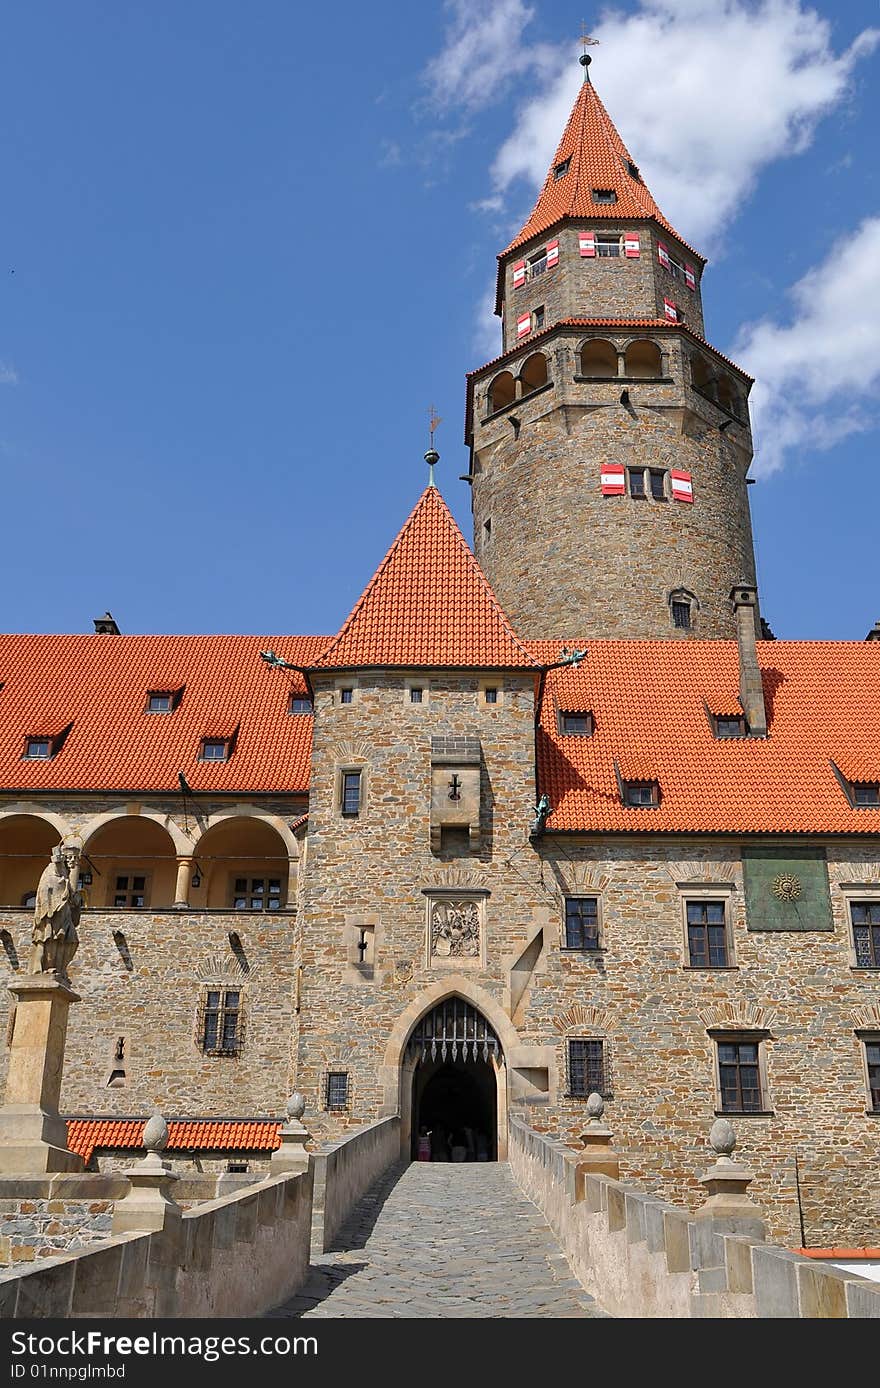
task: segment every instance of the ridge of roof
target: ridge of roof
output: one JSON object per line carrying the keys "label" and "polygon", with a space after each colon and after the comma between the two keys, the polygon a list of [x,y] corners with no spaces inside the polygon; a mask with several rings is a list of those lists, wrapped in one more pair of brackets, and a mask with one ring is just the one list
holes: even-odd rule
{"label": "ridge of roof", "polygon": [[337,636],[309,667],[317,670],[380,666],[450,668],[535,668],[534,660],[516,635],[495,594],[437,488],[427,486]]}

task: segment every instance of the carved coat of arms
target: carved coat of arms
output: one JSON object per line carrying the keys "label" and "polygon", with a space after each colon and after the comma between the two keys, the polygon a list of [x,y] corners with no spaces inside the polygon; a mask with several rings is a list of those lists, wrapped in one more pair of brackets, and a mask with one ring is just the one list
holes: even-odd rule
{"label": "carved coat of arms", "polygon": [[437,957],[478,957],[480,950],[480,908],[478,903],[472,900],[444,900],[433,902],[431,909],[431,954]]}

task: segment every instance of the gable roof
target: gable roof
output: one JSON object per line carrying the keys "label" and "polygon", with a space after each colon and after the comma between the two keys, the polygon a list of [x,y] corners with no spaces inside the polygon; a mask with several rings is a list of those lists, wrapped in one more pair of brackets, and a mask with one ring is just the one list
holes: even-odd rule
{"label": "gable roof", "polygon": [[[210,1119],[180,1120],[171,1118],[168,1122],[169,1134],[166,1151],[273,1151],[281,1145],[279,1133],[281,1119],[214,1120]],[[143,1141],[145,1118],[67,1119],[67,1140],[69,1149],[81,1155],[87,1165],[96,1149],[144,1151]]]}
{"label": "gable roof", "polygon": [[[308,692],[303,674],[271,668],[259,656],[269,646],[297,665],[306,665],[328,643],[329,637],[116,635],[0,635],[0,789],[4,791],[90,790],[179,791],[178,772],[182,771],[193,790],[217,793],[246,792],[308,793],[312,719],[289,713],[290,695]],[[46,761],[24,758],[25,738],[71,725],[58,754]],[[234,748],[227,762],[200,761],[202,738],[226,739],[235,734]],[[145,711],[148,692],[183,691],[173,712],[151,714]]]}
{"label": "gable roof", "polygon": [[513,669],[534,667],[534,660],[514,632],[493,591],[438,490],[430,485],[424,492],[336,638],[313,663],[314,670],[381,666],[431,668],[480,668]]}
{"label": "gable roof", "polygon": [[[880,780],[880,642],[758,642],[758,650],[769,716],[769,737],[761,739],[715,739],[706,710],[738,711],[738,653],[735,641],[584,641],[588,655],[579,667],[548,672],[540,713],[537,747],[539,793],[547,793],[553,807],[547,831],[749,834],[843,834],[880,836],[880,811],[852,809],[831,767],[832,760],[854,778]],[[659,781],[661,803],[654,809],[625,807],[621,802],[614,763],[623,779]],[[591,737],[562,736],[558,729],[558,711],[593,711],[595,727]],[[558,660],[560,642],[527,642],[530,651],[543,662]]]}

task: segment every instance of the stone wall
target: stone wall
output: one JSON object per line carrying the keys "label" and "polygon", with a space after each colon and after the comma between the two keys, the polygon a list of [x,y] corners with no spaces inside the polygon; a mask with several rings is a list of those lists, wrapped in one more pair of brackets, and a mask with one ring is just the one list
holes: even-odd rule
{"label": "stone wall", "polygon": [[611,1315],[634,1318],[880,1318],[880,1284],[724,1229],[724,1223],[696,1217],[611,1178],[578,1171],[578,1155],[559,1142],[533,1131],[521,1119],[513,1118],[509,1146],[511,1169],[520,1186],[545,1214],[581,1283]]}
{"label": "stone wall", "polygon": [[296,1176],[271,1177],[248,1190],[207,1202],[184,1214],[177,1230],[151,1234],[135,1233],[113,1236],[98,1246],[0,1273],[0,1316],[5,1318],[152,1317],[254,1317],[291,1297],[303,1283],[308,1272],[311,1222],[311,1172]]}
{"label": "stone wall", "polygon": [[336,1237],[355,1205],[386,1170],[400,1159],[400,1119],[395,1115],[371,1124],[335,1143],[324,1145],[311,1159],[314,1175],[313,1218],[312,1244],[315,1252],[323,1252],[334,1247]]}

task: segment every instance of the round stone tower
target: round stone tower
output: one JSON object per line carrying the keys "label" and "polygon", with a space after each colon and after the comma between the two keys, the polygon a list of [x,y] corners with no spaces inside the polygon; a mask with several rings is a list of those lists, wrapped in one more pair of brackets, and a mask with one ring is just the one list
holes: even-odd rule
{"label": "round stone tower", "polygon": [[503,324],[503,355],[468,376],[467,441],[470,445],[475,553],[519,635],[529,638],[734,638],[736,625],[728,594],[740,580],[754,585],[755,569],[746,476],[752,454],[747,398],[752,379],[704,341],[700,283],[705,260],[676,233],[657,206],[593,87],[586,77],[535,208],[521,232],[499,257],[497,309]]}

